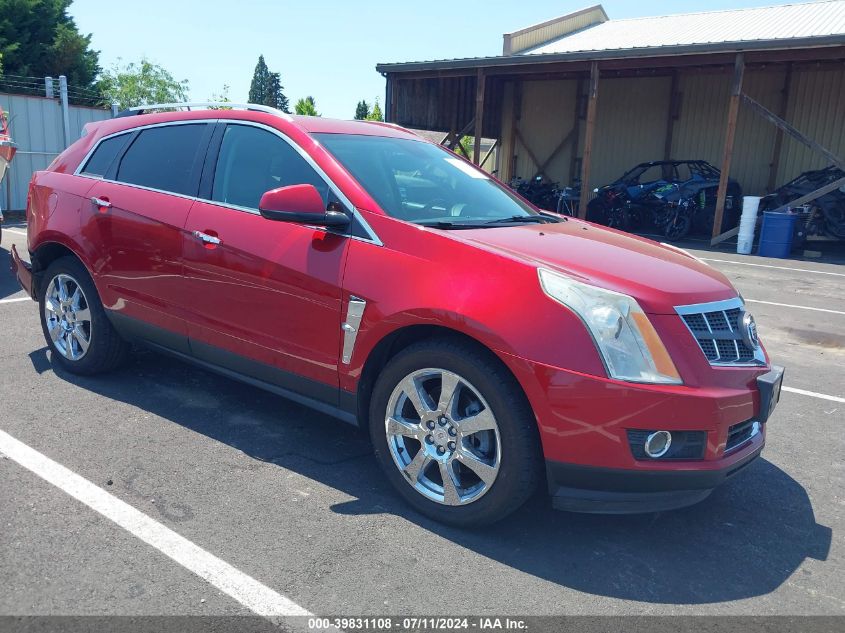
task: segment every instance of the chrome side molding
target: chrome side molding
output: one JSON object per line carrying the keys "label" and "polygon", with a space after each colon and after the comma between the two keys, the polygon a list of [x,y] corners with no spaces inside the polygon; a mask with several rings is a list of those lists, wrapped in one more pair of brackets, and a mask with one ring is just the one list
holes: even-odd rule
{"label": "chrome side molding", "polygon": [[341,363],[348,365],[351,361],[358,332],[365,308],[367,302],[363,299],[351,295],[348,304],[346,319],[342,326],[344,334],[343,345]]}

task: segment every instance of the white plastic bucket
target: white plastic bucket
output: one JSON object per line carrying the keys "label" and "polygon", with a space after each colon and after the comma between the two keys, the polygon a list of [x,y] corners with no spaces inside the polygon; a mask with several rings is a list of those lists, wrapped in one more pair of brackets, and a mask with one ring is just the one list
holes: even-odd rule
{"label": "white plastic bucket", "polygon": [[742,213],[740,219],[737,246],[737,254],[750,254],[752,250],[757,214],[761,198],[756,196],[745,196],[743,199]]}

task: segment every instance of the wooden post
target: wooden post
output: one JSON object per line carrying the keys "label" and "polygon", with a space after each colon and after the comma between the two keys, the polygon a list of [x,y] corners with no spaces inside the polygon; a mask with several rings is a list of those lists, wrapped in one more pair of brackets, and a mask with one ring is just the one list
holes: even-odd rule
{"label": "wooden post", "polygon": [[669,104],[669,110],[667,120],[667,124],[664,147],[664,155],[663,160],[667,161],[671,160],[674,131],[675,123],[679,116],[680,96],[678,89],[679,87],[679,72],[676,70],[672,72],[671,82]]}
{"label": "wooden post", "polygon": [[512,117],[508,144],[509,150],[509,155],[502,157],[506,161],[503,173],[500,175],[506,183],[512,180],[516,174],[516,161],[517,157],[516,148],[518,125],[521,118],[522,92],[522,81],[514,81],[513,92]]}
{"label": "wooden post", "polygon": [[582,116],[583,96],[583,82],[580,77],[576,79],[575,113],[573,125],[573,142],[571,154],[568,183],[569,187],[573,185],[576,176],[578,163],[578,151],[580,139],[580,129]]}
{"label": "wooden post", "polygon": [[589,199],[590,181],[591,157],[593,146],[597,104],[597,97],[599,78],[599,70],[598,63],[594,61],[591,65],[590,83],[588,93],[588,99],[585,134],[585,142],[582,159],[581,186],[580,201],[578,217],[582,219],[586,218],[587,204]]}
{"label": "wooden post", "polygon": [[719,243],[716,239],[720,234],[723,217],[734,145],[735,135],[743,82],[745,65],[743,53],[736,53],[734,72],[730,97],[723,155],[721,166],[721,175],[718,189],[714,219],[711,244]]}
{"label": "wooden post", "polygon": [[[783,130],[777,127],[773,150],[772,157],[767,185],[767,194],[775,190],[777,176],[781,156],[783,140]],[[791,62],[787,67],[784,80],[778,112],[778,116],[782,119],[786,118],[788,110],[793,68]]]}
{"label": "wooden post", "polygon": [[476,100],[475,123],[475,135],[473,153],[473,161],[477,166],[480,161],[481,147],[481,143],[483,128],[484,95],[485,89],[485,75],[483,69],[479,68],[477,72]]}

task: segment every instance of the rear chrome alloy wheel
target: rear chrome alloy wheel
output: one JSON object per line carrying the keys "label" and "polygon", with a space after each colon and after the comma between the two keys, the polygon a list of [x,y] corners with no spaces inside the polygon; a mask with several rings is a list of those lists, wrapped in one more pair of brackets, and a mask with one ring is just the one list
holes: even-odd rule
{"label": "rear chrome alloy wheel", "polygon": [[47,330],[54,347],[62,356],[72,361],[77,361],[83,358],[88,351],[91,341],[91,314],[88,302],[82,289],[76,280],[68,274],[58,274],[50,281],[45,294],[44,313]]}
{"label": "rear chrome alloy wheel", "polygon": [[385,430],[388,447],[394,462],[409,484],[426,498],[445,505],[460,506],[477,500],[490,490],[497,477],[501,462],[501,443],[498,425],[492,410],[476,388],[460,376],[444,369],[426,368],[408,374],[393,391],[388,402],[385,421]]}

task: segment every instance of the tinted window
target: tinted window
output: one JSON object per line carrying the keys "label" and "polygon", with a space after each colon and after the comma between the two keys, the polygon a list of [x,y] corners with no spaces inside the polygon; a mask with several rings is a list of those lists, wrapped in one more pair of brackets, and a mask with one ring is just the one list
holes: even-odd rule
{"label": "tinted window", "polygon": [[123,182],[171,192],[192,195],[196,194],[191,177],[201,140],[206,129],[206,124],[191,124],[152,128],[142,131],[124,155],[117,173],[117,180]]}
{"label": "tinted window", "polygon": [[82,172],[89,175],[104,176],[114,160],[121,151],[129,138],[130,134],[121,134],[102,141],[87,162]]}
{"label": "tinted window", "polygon": [[212,200],[257,210],[261,196],[267,191],[284,186],[299,184],[313,184],[326,201],[328,186],[310,165],[285,141],[271,132],[251,126],[229,125],[225,131],[215,171]]}

